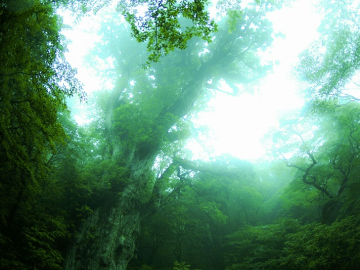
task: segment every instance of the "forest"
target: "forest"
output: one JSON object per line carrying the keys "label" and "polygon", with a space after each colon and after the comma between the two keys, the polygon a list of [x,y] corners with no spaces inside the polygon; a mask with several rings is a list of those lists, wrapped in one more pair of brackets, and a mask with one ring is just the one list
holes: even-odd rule
{"label": "forest", "polygon": [[[318,269],[357,269],[360,264],[360,107],[359,101],[360,35],[359,0],[317,1],[317,10],[321,16],[319,35],[301,54],[293,72],[302,87],[301,92],[305,106],[295,115],[284,116],[278,127],[270,130],[264,138],[268,155],[257,162],[239,159],[229,154],[199,160],[185,147],[190,139],[206,140],[209,131],[192,121],[205,109],[213,96],[220,91],[235,97],[241,95],[239,89],[251,89],[274,68],[273,63],[262,60],[262,53],[272,46],[276,34],[267,14],[292,4],[295,0],[248,0],[246,5],[237,0],[219,0],[216,4],[216,17],[209,16],[209,0],[119,0],[115,3],[107,0],[0,0],[0,269],[133,270],[153,270]],[[99,75],[110,87],[88,94],[65,56],[68,42],[61,31],[66,28],[58,9],[70,10],[77,21],[89,14],[99,14],[99,40],[85,60],[88,66],[97,68]],[[86,103],[88,123],[80,125],[74,118],[74,112],[70,110],[69,99],[75,97]]]}

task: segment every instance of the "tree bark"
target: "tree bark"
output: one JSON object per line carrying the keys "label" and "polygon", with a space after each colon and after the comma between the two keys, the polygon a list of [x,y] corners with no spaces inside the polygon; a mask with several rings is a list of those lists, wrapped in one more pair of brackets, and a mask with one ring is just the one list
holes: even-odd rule
{"label": "tree bark", "polygon": [[103,201],[101,205],[95,209],[92,215],[84,221],[72,244],[67,256],[64,268],[68,270],[72,269],[77,270],[81,269],[94,270],[104,269],[111,270],[121,270],[126,269],[129,262],[134,257],[135,246],[135,242],[140,232],[141,204],[141,190],[143,186],[148,178],[147,174],[153,163],[153,158],[143,160],[133,161],[131,176],[132,182],[119,194],[114,194]]}

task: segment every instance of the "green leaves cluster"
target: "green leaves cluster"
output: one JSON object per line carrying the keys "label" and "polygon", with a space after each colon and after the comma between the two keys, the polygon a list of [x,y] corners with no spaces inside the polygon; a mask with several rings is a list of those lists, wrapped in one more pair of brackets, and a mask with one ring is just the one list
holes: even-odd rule
{"label": "green leaves cluster", "polygon": [[[217,27],[214,21],[210,19],[207,9],[208,0],[198,0],[192,1],[184,0],[178,1],[172,0],[160,1],[154,0],[144,1],[121,1],[118,5],[118,10],[124,15],[126,20],[131,26],[133,36],[140,42],[148,42],[147,47],[150,52],[147,64],[158,61],[162,55],[166,55],[176,48],[181,49],[185,49],[189,40],[195,36],[200,37],[209,42],[211,41],[211,34],[217,31]],[[139,7],[147,9],[142,17],[137,14]]]}

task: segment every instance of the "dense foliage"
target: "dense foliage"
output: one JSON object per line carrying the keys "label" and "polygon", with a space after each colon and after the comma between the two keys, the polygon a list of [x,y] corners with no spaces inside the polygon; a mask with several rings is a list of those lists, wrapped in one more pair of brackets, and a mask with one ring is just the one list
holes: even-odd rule
{"label": "dense foliage", "polygon": [[54,248],[56,239],[67,238],[67,224],[61,207],[52,205],[58,200],[62,199],[60,187],[50,173],[57,163],[55,159],[57,148],[61,147],[66,137],[64,130],[58,120],[58,116],[66,114],[65,97],[78,94],[84,97],[80,85],[74,77],[75,73],[64,59],[63,53],[64,49],[60,34],[61,20],[54,13],[52,6],[43,4],[39,1],[27,1],[2,1],[0,8],[1,63],[0,72],[0,134],[1,138],[0,153],[1,164],[0,171],[0,195],[1,199],[0,210],[0,250],[1,256],[0,265],[1,269],[25,269],[30,266],[41,269],[58,269],[62,259],[60,252]]}
{"label": "dense foliage", "polygon": [[[356,94],[352,89],[357,88],[359,24],[354,1],[320,1],[319,10],[324,15],[319,38],[302,54],[296,72],[303,85],[307,104],[296,118],[283,119],[280,127],[268,134],[269,158],[255,164],[227,155],[213,157],[208,160],[194,160],[185,146],[189,138],[204,138],[208,134],[192,121],[217,91],[237,96],[240,83],[251,87],[272,68],[258,56],[271,45],[274,35],[266,14],[281,6],[277,1],[254,1],[241,10],[238,1],[219,1],[216,25],[209,17],[206,1],[121,1],[117,11],[101,10],[108,1],[50,1],[22,0],[18,1],[2,1],[0,5],[0,162],[0,269],[283,269],[355,269],[360,263],[360,208],[358,172],[360,168],[360,108]],[[87,104],[90,123],[79,127],[72,119],[66,105],[66,98],[75,95],[85,98],[75,72],[64,59],[65,43],[60,34],[62,23],[54,8],[60,6],[71,8],[79,14],[92,9],[101,15],[99,33],[102,37],[87,58],[87,65],[98,67],[102,77],[112,87],[92,94]],[[136,13],[143,4],[149,8],[142,17]]]}

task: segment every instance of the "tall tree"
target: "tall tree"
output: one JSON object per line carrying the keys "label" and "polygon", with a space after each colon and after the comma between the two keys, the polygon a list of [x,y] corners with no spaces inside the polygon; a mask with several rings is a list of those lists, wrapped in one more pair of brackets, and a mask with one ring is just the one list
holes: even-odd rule
{"label": "tall tree", "polygon": [[[331,213],[337,204],[338,198],[349,186],[354,179],[351,175],[356,166],[357,154],[357,134],[358,126],[356,122],[357,112],[356,105],[347,105],[342,109],[337,107],[358,100],[356,92],[360,86],[356,75],[359,71],[359,22],[356,11],[359,6],[358,1],[343,0],[334,2],[320,1],[318,7],[323,17],[322,23],[319,29],[320,37],[306,50],[302,54],[300,58],[301,62],[297,69],[299,76],[305,82],[308,105],[303,112],[303,116],[308,116],[309,120],[303,119],[302,123],[308,121],[309,129],[313,130],[314,140],[318,140],[316,148],[314,141],[310,142],[310,138],[303,138],[304,133],[298,134],[298,138],[302,138],[307,145],[302,148],[304,156],[308,157],[308,164],[307,168],[301,167],[303,174],[303,181],[308,183],[330,200],[324,205],[323,214],[324,222],[327,218],[325,212]],[[334,169],[341,174],[335,177],[339,180],[342,179],[342,183],[335,193],[334,187],[330,188],[326,183],[334,178]],[[311,174],[316,171],[324,176],[323,180],[312,178]],[[318,125],[313,122],[317,117],[322,124]],[[319,161],[326,155],[329,161]],[[333,138],[326,136],[325,132],[332,134]],[[320,163],[324,171],[320,173]],[[323,182],[318,186],[316,181]],[[312,136],[309,130],[307,136]],[[307,146],[308,152],[304,152]],[[315,156],[322,152],[321,156]],[[326,147],[331,147],[325,151]],[[343,130],[339,129],[340,125]]]}
{"label": "tall tree", "polygon": [[[210,44],[198,39],[189,41],[187,50],[176,50],[159,64],[155,64],[148,70],[141,69],[142,60],[147,58],[146,52],[131,38],[127,28],[119,23],[118,17],[106,18],[102,33],[103,38],[98,49],[100,58],[111,58],[114,62],[115,85],[110,95],[105,112],[105,130],[108,149],[105,153],[122,172],[117,180],[126,183],[120,190],[116,189],[100,202],[93,214],[84,223],[68,255],[65,268],[70,269],[86,268],[91,269],[125,269],[129,261],[133,256],[141,218],[156,209],[162,191],[166,189],[167,179],[180,170],[209,170],[214,172],[214,168],[200,162],[190,162],[181,158],[181,141],[185,139],[188,132],[184,123],[189,122],[192,114],[206,103],[211,92],[219,88],[220,81],[224,81],[230,85],[252,82],[265,74],[269,67],[261,65],[257,52],[271,44],[272,36],[271,23],[264,17],[269,5],[265,4],[260,6],[250,6],[230,29],[226,18],[219,22],[219,31],[214,35]],[[169,165],[161,171],[159,177],[155,177],[152,171],[156,158],[160,154],[164,154]]]}

